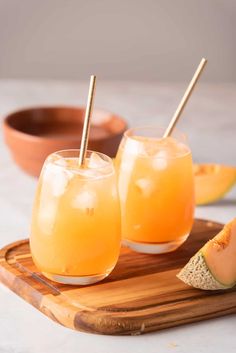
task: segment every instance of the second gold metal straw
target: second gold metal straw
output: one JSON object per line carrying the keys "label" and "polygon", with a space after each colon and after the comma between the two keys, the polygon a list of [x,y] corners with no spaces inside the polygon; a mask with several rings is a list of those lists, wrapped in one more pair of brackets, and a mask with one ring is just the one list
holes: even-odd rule
{"label": "second gold metal straw", "polygon": [[203,57],[190,83],[180,103],[179,104],[171,121],[165,132],[163,137],[167,137],[170,136],[174,128],[177,123],[186,104],[191,95],[192,92],[204,68],[207,62],[208,61],[204,58]]}

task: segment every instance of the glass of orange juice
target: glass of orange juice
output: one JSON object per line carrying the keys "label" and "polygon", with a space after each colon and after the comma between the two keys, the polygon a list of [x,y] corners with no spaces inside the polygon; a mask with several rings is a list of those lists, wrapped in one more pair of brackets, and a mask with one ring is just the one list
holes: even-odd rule
{"label": "glass of orange juice", "polygon": [[118,186],[120,197],[122,217],[122,236],[124,244],[136,251],[146,253],[163,253],[172,251],[179,247],[187,238],[189,234],[193,223],[194,211],[194,190],[193,173],[191,152],[187,144],[185,135],[175,131],[171,137],[162,138],[165,130],[162,128],[148,127],[140,127],[126,131],[120,145],[116,159],[116,165],[118,173]]}
{"label": "glass of orange juice", "polygon": [[87,151],[85,162],[85,166],[80,168],[78,162],[79,150],[64,150],[50,155],[45,161],[38,184],[33,211],[30,244],[33,260],[40,271],[48,278],[56,282],[81,285],[94,283],[103,279],[111,272],[116,264],[119,255],[121,239],[120,220],[120,208],[117,190],[115,173],[112,161],[108,156],[97,152]]}

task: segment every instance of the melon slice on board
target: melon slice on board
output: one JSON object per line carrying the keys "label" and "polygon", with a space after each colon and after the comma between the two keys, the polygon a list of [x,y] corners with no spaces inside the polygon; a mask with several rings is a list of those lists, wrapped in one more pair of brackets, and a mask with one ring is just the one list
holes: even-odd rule
{"label": "melon slice on board", "polygon": [[201,205],[211,203],[220,199],[231,189],[236,182],[236,168],[234,167],[226,166],[218,164],[194,164],[195,191],[196,204]]}
{"label": "melon slice on board", "polygon": [[232,221],[224,226],[223,230],[218,233],[214,238],[206,243],[190,260],[178,274],[177,277],[187,284],[196,288],[210,290],[227,289],[233,287],[236,283],[236,218]]}

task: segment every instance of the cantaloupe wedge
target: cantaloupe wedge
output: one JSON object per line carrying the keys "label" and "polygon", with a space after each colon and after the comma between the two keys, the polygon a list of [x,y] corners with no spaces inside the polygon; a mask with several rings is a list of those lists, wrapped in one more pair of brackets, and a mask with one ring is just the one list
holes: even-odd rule
{"label": "cantaloupe wedge", "polygon": [[236,182],[236,168],[228,166],[217,164],[194,164],[195,189],[195,199],[197,205],[201,205],[211,203],[220,199],[231,189]]}
{"label": "cantaloupe wedge", "polygon": [[212,290],[227,289],[233,287],[236,283],[236,218],[232,221],[224,226],[223,230],[217,234],[214,238],[206,243],[190,260],[178,274],[177,277],[187,284],[196,288],[207,290]]}

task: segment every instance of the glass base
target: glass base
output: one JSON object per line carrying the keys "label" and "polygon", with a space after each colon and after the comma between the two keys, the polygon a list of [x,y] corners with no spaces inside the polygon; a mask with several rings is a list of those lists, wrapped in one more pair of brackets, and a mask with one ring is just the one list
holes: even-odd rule
{"label": "glass base", "polygon": [[89,285],[100,281],[107,277],[111,271],[109,271],[108,273],[88,276],[65,276],[61,275],[53,274],[42,272],[43,275],[47,278],[55,282],[72,285]]}
{"label": "glass base", "polygon": [[131,240],[125,239],[122,240],[122,244],[127,247],[137,252],[148,254],[161,254],[171,252],[175,250],[185,242],[189,235],[190,234],[188,234],[184,236],[172,241],[164,243],[148,243],[136,242]]}

